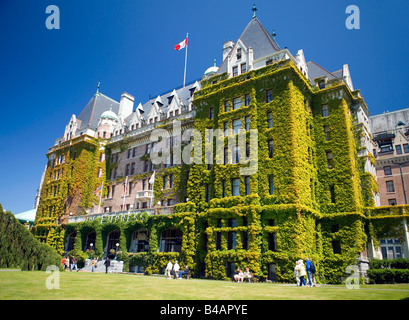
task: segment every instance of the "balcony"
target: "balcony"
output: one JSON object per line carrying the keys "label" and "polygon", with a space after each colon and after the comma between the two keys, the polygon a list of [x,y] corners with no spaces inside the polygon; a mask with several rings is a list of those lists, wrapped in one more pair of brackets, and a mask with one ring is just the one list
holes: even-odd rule
{"label": "balcony", "polygon": [[142,191],[138,191],[136,194],[135,200],[138,201],[149,200],[153,199],[153,190],[144,190]]}

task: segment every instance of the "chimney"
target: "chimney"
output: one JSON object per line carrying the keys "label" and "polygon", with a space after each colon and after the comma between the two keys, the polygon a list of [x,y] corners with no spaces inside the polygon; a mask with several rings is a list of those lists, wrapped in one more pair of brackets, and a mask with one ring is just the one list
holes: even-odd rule
{"label": "chimney", "polygon": [[121,96],[118,114],[118,117],[123,120],[133,112],[134,98],[133,96],[125,92],[121,95]]}
{"label": "chimney", "polygon": [[223,61],[224,61],[226,57],[233,47],[234,46],[234,42],[230,40],[223,42]]}

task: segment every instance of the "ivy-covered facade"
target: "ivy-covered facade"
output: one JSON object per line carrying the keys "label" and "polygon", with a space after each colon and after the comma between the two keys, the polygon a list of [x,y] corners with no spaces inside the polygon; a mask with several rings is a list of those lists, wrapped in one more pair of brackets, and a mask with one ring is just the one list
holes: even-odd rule
{"label": "ivy-covered facade", "polygon": [[[137,126],[116,135],[115,131],[121,130],[121,118],[109,137],[83,135],[51,148],[34,229],[37,238],[57,248],[61,254],[68,252],[87,258],[92,254],[103,258],[113,248],[125,263],[126,270],[160,274],[169,260],[178,260],[181,266],[187,265],[197,277],[216,279],[231,278],[237,268],[248,268],[260,279],[293,283],[295,260],[309,258],[315,262],[321,282],[339,283],[348,266],[372,257],[378,239],[391,232],[399,233],[404,239],[407,214],[405,205],[398,209],[376,208],[377,183],[371,169],[374,165],[373,156],[361,139],[369,130],[359,118],[362,113],[368,114],[368,109],[359,91],[353,89],[349,76],[338,76],[305,62],[302,51],[293,57],[287,49],[282,50],[254,16],[236,43],[226,42],[224,46],[223,62],[216,73],[206,74],[199,85],[189,87],[191,95],[184,99],[180,91],[158,98],[129,114],[128,125]],[[181,136],[192,129],[200,134],[180,142],[183,148],[189,144],[196,160],[191,163],[173,161],[165,165],[151,163],[150,135],[155,128],[168,131],[173,138],[175,120],[181,123]],[[144,117],[135,118],[141,109]],[[177,144],[170,144],[172,153]]]}

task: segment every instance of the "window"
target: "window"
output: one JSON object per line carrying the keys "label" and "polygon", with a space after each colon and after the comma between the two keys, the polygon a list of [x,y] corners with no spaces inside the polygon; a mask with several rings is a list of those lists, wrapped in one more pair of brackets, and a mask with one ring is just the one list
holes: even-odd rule
{"label": "window", "polygon": [[127,158],[129,159],[132,155],[132,149],[128,149]]}
{"label": "window", "polygon": [[394,185],[393,181],[386,181],[386,184],[387,192],[395,192]]}
{"label": "window", "polygon": [[268,59],[267,61],[266,59],[266,67],[268,65],[272,65],[273,64],[273,60],[272,59]]}
{"label": "window", "polygon": [[329,115],[329,111],[328,106],[329,105],[325,104],[321,106],[322,116],[323,117],[328,117]]}
{"label": "window", "polygon": [[331,203],[335,203],[335,189],[334,185],[330,185],[330,191]]}
{"label": "window", "polygon": [[125,176],[128,176],[130,172],[130,164],[127,164],[126,167]]}
{"label": "window", "polygon": [[275,189],[274,184],[274,177],[275,176],[271,175],[269,177],[269,194],[272,195],[273,195]]}
{"label": "window", "polygon": [[169,177],[169,188],[173,188],[174,177],[175,176],[171,175]]}
{"label": "window", "polygon": [[397,203],[396,199],[388,199],[388,204],[391,205],[397,205]]}
{"label": "window", "polygon": [[328,169],[332,169],[333,167],[333,155],[331,151],[326,151],[327,164],[328,168]]}
{"label": "window", "polygon": [[112,185],[111,188],[111,198],[113,198],[115,193],[115,185]]}
{"label": "window", "polygon": [[137,153],[137,147],[133,148],[133,157],[136,157]]}
{"label": "window", "polygon": [[250,95],[249,94],[245,94],[244,98],[245,106],[248,106],[250,103]]}
{"label": "window", "polygon": [[242,123],[241,119],[237,119],[233,120],[232,124],[233,130],[233,134],[238,134],[240,131],[242,124]]}
{"label": "window", "polygon": [[250,178],[249,176],[245,176],[244,180],[245,184],[245,195],[249,195],[250,193]]}
{"label": "window", "polygon": [[318,86],[319,84],[319,89],[321,89],[325,88],[326,82],[325,84],[325,80],[321,80],[320,82],[319,80]]}
{"label": "window", "polygon": [[209,184],[205,184],[205,198],[206,202],[209,202],[210,200],[210,193]]}
{"label": "window", "polygon": [[236,66],[235,65],[232,69],[232,75],[233,77],[238,75],[238,67]]}
{"label": "window", "polygon": [[236,236],[236,232],[232,231],[231,231],[229,232],[228,233],[228,240],[227,244],[228,246],[228,250],[232,250],[236,249],[236,243],[237,245]]}
{"label": "window", "polygon": [[394,239],[388,238],[390,239],[380,239],[379,242],[382,255],[382,258],[385,259],[391,260],[395,259],[402,258],[402,247],[399,239]]}
{"label": "window", "polygon": [[240,162],[240,147],[238,146],[233,145],[232,148],[232,162],[230,163],[235,164]]}
{"label": "window", "polygon": [[246,73],[247,69],[246,67],[246,63],[242,63],[244,64],[241,64],[241,74]]}
{"label": "window", "polygon": [[403,144],[404,153],[409,153],[409,144]]}
{"label": "window", "polygon": [[246,131],[250,130],[250,116],[245,116],[244,120],[245,122],[245,129]]}
{"label": "window", "polygon": [[269,158],[272,158],[274,153],[273,140],[269,140],[268,142],[268,146]]}
{"label": "window", "polygon": [[238,98],[234,98],[233,101],[233,110],[239,109],[241,106],[241,104],[242,102],[240,97],[236,97]]}
{"label": "window", "polygon": [[268,112],[267,115],[267,122],[268,128],[272,128],[273,126],[273,121],[272,112]]}
{"label": "window", "polygon": [[391,166],[384,166],[384,175],[392,175]]}
{"label": "window", "polygon": [[331,139],[331,131],[330,126],[326,125],[324,127],[325,140],[328,141]]}
{"label": "window", "polygon": [[230,101],[226,100],[224,102],[224,111],[227,112],[229,111],[229,102]]}
{"label": "window", "polygon": [[223,162],[225,166],[228,162],[228,148],[224,148],[224,159],[223,161],[225,162]]}
{"label": "window", "polygon": [[241,48],[238,48],[237,51],[236,56],[237,60],[241,60]]}
{"label": "window", "polygon": [[232,196],[239,196],[240,194],[240,179],[238,178],[233,178],[232,181]]}
{"label": "window", "polygon": [[226,181],[224,180],[222,180],[222,196],[223,198],[226,197]]}
{"label": "window", "polygon": [[269,233],[268,236],[268,250],[270,250],[274,252],[275,250],[276,252],[275,235],[274,233]]}
{"label": "window", "polygon": [[151,144],[147,144],[146,147],[146,154],[150,154],[151,148]]}
{"label": "window", "polygon": [[214,115],[214,108],[212,107],[210,108],[209,109],[209,119],[213,119]]}
{"label": "window", "polygon": [[224,136],[228,136],[228,131],[229,127],[228,126],[228,122],[224,122],[223,126],[224,130]]}
{"label": "window", "polygon": [[397,145],[395,146],[396,150],[397,155],[398,154],[402,154],[402,149],[401,145]]}
{"label": "window", "polygon": [[333,253],[336,254],[341,254],[341,248],[340,241],[336,240],[334,240],[333,242],[332,240]]}
{"label": "window", "polygon": [[180,229],[170,228],[165,230],[164,230],[161,235],[160,247],[159,252],[181,252],[182,246],[183,233]]}
{"label": "window", "polygon": [[266,103],[268,103],[272,101],[272,90],[270,89],[268,90],[266,90]]}

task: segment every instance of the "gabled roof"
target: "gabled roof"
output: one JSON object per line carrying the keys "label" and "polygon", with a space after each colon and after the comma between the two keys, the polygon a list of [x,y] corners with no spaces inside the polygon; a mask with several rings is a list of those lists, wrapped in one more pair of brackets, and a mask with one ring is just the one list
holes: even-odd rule
{"label": "gabled roof", "polygon": [[160,107],[158,107],[165,115],[168,111],[170,106],[168,103],[169,99],[168,98],[176,94],[174,98],[178,97],[178,102],[183,103],[183,105],[187,107],[190,103],[191,97],[191,90],[197,89],[198,91],[200,88],[200,84],[196,81],[195,83],[191,84],[179,89],[174,89],[166,94],[159,95],[155,98],[148,101],[142,105],[138,105],[138,106],[131,115],[124,119],[129,122],[132,118],[132,114],[136,112],[139,113],[138,109],[142,109],[144,113],[140,113],[142,118],[146,121],[149,119],[149,115],[157,102],[159,100],[164,104]]}
{"label": "gabled roof", "polygon": [[[261,58],[273,53],[281,50],[274,38],[267,31],[258,19],[257,17],[253,17],[251,21],[248,24],[231,50],[233,52],[239,40],[248,48],[252,47],[254,60]],[[230,53],[229,53],[221,65],[217,73],[222,73],[226,71],[226,65],[225,60],[229,57]]]}
{"label": "gabled roof", "polygon": [[323,77],[327,77],[329,80],[337,78],[330,72],[329,72],[325,69],[313,61],[309,61],[308,63],[307,61],[308,73],[308,77],[311,83],[314,84],[314,79]]}
{"label": "gabled roof", "polygon": [[79,129],[81,130],[87,127],[92,127],[90,128],[96,129],[98,125],[99,118],[101,117],[102,113],[108,110],[112,107],[112,111],[117,114],[119,110],[119,102],[112,99],[99,92],[97,92],[91,99],[76,119],[81,120],[81,126]]}

